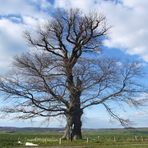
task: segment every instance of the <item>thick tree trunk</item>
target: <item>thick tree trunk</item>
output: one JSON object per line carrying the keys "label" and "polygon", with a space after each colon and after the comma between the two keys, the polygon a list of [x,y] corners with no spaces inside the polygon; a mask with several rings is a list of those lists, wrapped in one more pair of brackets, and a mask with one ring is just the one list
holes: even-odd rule
{"label": "thick tree trunk", "polygon": [[78,76],[77,79],[77,81],[75,85],[74,82],[72,72],[73,74],[72,69],[74,65],[75,64],[71,64],[71,61],[68,65],[66,60],[65,63],[67,65],[66,69],[67,77],[68,86],[70,94],[70,102],[68,107],[67,110],[66,116],[67,120],[67,124],[65,130],[65,132],[62,138],[65,139],[72,139],[70,140],[77,139],[82,139],[81,127],[82,127],[81,117],[83,113],[83,111],[81,109],[80,99],[81,93],[81,81]]}
{"label": "thick tree trunk", "polygon": [[72,138],[75,139],[82,139],[81,127],[82,127],[81,117],[81,113],[80,115],[76,115],[74,118],[74,125],[72,131]]}
{"label": "thick tree trunk", "polygon": [[80,110],[78,110],[75,108],[71,113],[66,116],[67,120],[67,122],[64,134],[62,138],[65,139],[69,140],[78,139],[82,139],[82,135],[81,130],[82,125],[81,118],[82,114],[82,110],[78,109]]}

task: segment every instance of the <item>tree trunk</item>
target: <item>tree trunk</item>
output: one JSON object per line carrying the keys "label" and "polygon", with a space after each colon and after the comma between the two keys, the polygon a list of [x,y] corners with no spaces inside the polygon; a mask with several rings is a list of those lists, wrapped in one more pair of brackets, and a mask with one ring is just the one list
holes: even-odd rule
{"label": "tree trunk", "polygon": [[81,130],[82,125],[81,118],[82,114],[82,110],[79,109],[78,111],[76,108],[72,108],[75,110],[71,111],[71,113],[66,116],[67,120],[67,122],[64,134],[62,138],[65,139],[69,140],[78,139],[82,139],[82,135]]}
{"label": "tree trunk", "polygon": [[[81,94],[81,81],[78,76],[77,79],[76,85],[74,84],[72,72],[72,68],[73,68],[71,64],[66,67],[67,77],[68,86],[70,94],[70,104],[68,108],[67,109],[66,117],[67,119],[67,124],[65,130],[65,132],[62,138],[65,139],[72,139],[70,140],[77,139],[82,139],[81,127],[82,127],[81,117],[83,113],[83,110],[81,108],[80,98]],[[65,64],[67,65],[66,61]]]}
{"label": "tree trunk", "polygon": [[72,139],[82,139],[81,126],[82,128],[81,115],[83,114],[79,114],[80,115],[76,115],[74,118],[74,125],[72,131]]}

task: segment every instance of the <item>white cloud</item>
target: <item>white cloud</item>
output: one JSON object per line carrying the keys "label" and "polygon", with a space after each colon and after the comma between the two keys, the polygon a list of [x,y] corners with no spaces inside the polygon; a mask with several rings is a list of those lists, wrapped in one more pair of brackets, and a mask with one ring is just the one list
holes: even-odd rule
{"label": "white cloud", "polygon": [[19,53],[19,49],[18,48],[23,45],[20,45],[23,43],[22,36],[23,25],[21,24],[16,24],[7,19],[0,19],[0,33],[1,31],[0,38],[0,67],[1,71],[5,69],[9,69],[7,68],[9,67],[11,62],[12,62],[12,56],[13,56],[17,53]]}
{"label": "white cloud", "polygon": [[39,28],[39,27],[43,27],[47,24],[49,19],[50,19],[50,17],[44,18],[37,18],[30,16],[23,16],[23,22],[25,26],[26,24],[26,28],[27,30],[31,29],[35,30]]}
{"label": "white cloud", "polygon": [[[124,0],[122,5],[119,4],[117,5],[116,6],[111,3],[105,4],[107,5],[102,4],[102,8],[108,19],[108,22],[113,26],[109,35],[110,39],[105,42],[107,46],[111,47],[120,48],[126,52],[127,53],[133,55],[138,55],[142,57],[145,61],[148,61],[148,49],[147,51],[148,44],[147,40],[148,36],[148,23],[144,20],[147,20],[148,18],[147,8],[144,6],[148,5],[148,1],[138,1],[134,0],[128,1]],[[145,4],[145,5],[143,4],[144,2]]]}
{"label": "white cloud", "polygon": [[0,6],[0,14],[6,15],[9,14],[13,14],[24,15],[35,14],[37,11],[36,7],[33,7],[33,5],[29,5],[29,3],[27,1],[23,0],[19,1],[21,0],[0,0],[1,5]]}
{"label": "white cloud", "polygon": [[47,21],[44,19],[37,19],[30,16],[23,16],[23,22],[25,23],[17,23],[13,22],[9,19],[6,18],[0,19],[0,73],[5,72],[11,65],[13,58],[13,56],[17,55],[23,52],[23,50],[27,50],[26,42],[23,36],[25,30],[33,30],[38,29],[36,28],[40,26],[40,24],[43,24]]}
{"label": "white cloud", "polygon": [[46,0],[12,0],[14,1],[10,0],[4,0],[6,1],[0,0],[0,3],[2,3],[2,5],[0,5],[0,15],[4,16],[15,15],[22,17],[23,16],[31,16],[35,18],[47,18],[47,14],[43,12],[46,10],[49,10],[51,6],[51,4]]}
{"label": "white cloud", "polygon": [[[40,4],[42,9],[50,9],[48,8],[52,7],[51,3],[48,2],[48,0],[40,0]],[[38,1],[37,0],[37,2],[38,2]]]}
{"label": "white cloud", "polygon": [[111,1],[95,0],[80,0],[82,1],[77,0],[73,1],[69,0],[56,0],[55,3],[55,7],[60,7],[67,8],[72,7],[76,8],[77,7],[82,9],[83,11],[87,12],[93,9],[101,12],[103,13],[107,16],[108,22],[112,27],[112,28],[109,35],[110,39],[105,41],[106,46],[111,47],[119,48],[131,55],[138,55],[142,57],[145,61],[148,61],[148,49],[147,51],[148,44],[147,40],[148,36],[148,22],[145,20],[148,20],[148,10],[147,12],[148,5],[148,1],[144,0],[143,1],[137,0],[122,0],[122,3],[119,3],[115,5],[116,4]]}
{"label": "white cloud", "polygon": [[67,9],[72,8],[79,8],[84,11],[87,12],[89,12],[89,10],[92,10],[92,7],[94,11],[95,5],[96,2],[96,5],[99,5],[101,1],[102,0],[55,0],[54,7],[57,8],[58,8],[58,7]]}
{"label": "white cloud", "polygon": [[[0,0],[0,3],[3,3],[3,5],[0,5],[0,16],[2,16],[0,19],[0,73],[2,73],[6,71],[10,65],[13,59],[13,56],[20,53],[26,48],[27,49],[25,41],[23,37],[23,32],[26,30],[32,30],[37,28],[40,24],[44,24],[46,22],[48,15],[42,11],[45,9],[45,5],[46,5],[46,9],[50,7],[50,4],[45,1],[47,0],[39,0],[41,1],[33,0],[24,1],[16,0],[6,0],[4,1]],[[41,7],[40,9],[37,2],[40,2]]]}
{"label": "white cloud", "polygon": [[[38,27],[38,21],[42,23],[47,19],[47,15],[44,11],[52,7],[56,8],[61,7],[66,9],[72,7],[81,9],[86,12],[92,11],[92,9],[103,13],[107,16],[108,22],[112,27],[109,34],[110,40],[106,40],[105,43],[106,46],[111,47],[119,48],[129,54],[134,55],[138,55],[142,57],[146,61],[148,61],[148,49],[147,51],[148,44],[147,40],[148,36],[148,22],[146,21],[148,17],[147,13],[148,1],[144,0],[143,1],[135,0],[122,0],[122,4],[116,4],[111,1],[95,0],[74,0],[76,1],[68,0],[55,0],[53,7],[47,0],[29,0],[27,1],[13,0],[13,2],[10,0],[6,0],[4,1],[0,0],[3,5],[0,6],[0,14],[5,15],[13,14],[21,16],[24,24],[28,27],[25,28],[34,28]],[[6,30],[5,35],[7,31],[8,39],[12,41],[20,39],[20,32],[24,26],[21,24],[16,24],[8,20],[4,22],[4,19],[0,19],[0,30]],[[4,51],[4,44],[6,41],[0,45],[1,50],[1,57],[4,57],[2,53],[5,53],[7,55]],[[16,21],[20,21],[19,18],[12,16],[10,20]],[[1,33],[1,39],[3,36]],[[3,52],[2,51],[3,47]]]}
{"label": "white cloud", "polygon": [[[136,16],[140,14],[137,12],[141,12],[141,9],[136,10],[130,7],[138,6],[140,7],[144,6],[138,4],[134,1],[130,2],[125,0],[123,5],[116,5],[111,2],[104,2],[101,0],[77,0],[73,1],[69,0],[55,0],[54,6],[55,8],[60,7],[66,8],[73,7],[77,8],[78,7],[82,9],[83,11],[88,12],[92,9],[95,10],[103,11],[108,18],[110,24],[113,25],[112,31],[110,34],[110,40],[106,41],[106,45],[110,47],[117,47],[124,48],[127,53],[132,54],[138,54],[142,56],[146,60],[148,60],[148,54],[146,49],[146,45],[148,44],[146,39],[148,35],[148,30],[146,25],[140,21],[135,22]],[[41,24],[45,23],[47,18],[47,14],[43,12],[53,6],[46,0],[29,0],[27,1],[13,0],[13,2],[10,0],[3,1],[3,6],[0,6],[0,14],[5,15],[13,14],[16,15],[20,15],[24,24],[18,23],[19,24],[14,23],[22,20],[18,17],[13,16],[8,19],[0,19],[0,30],[4,33],[0,35],[2,39],[1,41],[0,50],[1,54],[0,58],[2,63],[6,63],[7,66],[10,62],[5,61],[12,61],[7,59],[11,59],[13,52],[13,56],[17,51],[13,51],[9,48],[13,44],[19,42],[19,45],[24,44],[22,38],[22,34],[23,30],[28,29],[32,29],[36,28]],[[5,66],[5,64],[1,64],[1,68]],[[132,11],[137,11],[136,14]],[[130,17],[134,18],[131,21]],[[125,24],[125,20],[127,21]]]}

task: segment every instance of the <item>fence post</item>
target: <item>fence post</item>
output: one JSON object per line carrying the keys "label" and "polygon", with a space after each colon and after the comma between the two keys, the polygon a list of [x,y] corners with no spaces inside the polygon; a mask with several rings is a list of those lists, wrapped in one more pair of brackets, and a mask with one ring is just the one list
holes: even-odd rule
{"label": "fence post", "polygon": [[116,139],[114,135],[114,142],[116,142]]}
{"label": "fence post", "polygon": [[89,142],[89,138],[87,136],[87,144]]}
{"label": "fence post", "polygon": [[37,137],[35,137],[35,141],[37,141]]}
{"label": "fence post", "polygon": [[135,136],[135,140],[137,141],[137,136]]}
{"label": "fence post", "polygon": [[60,138],[59,141],[59,145],[63,144],[62,143],[62,138]]}
{"label": "fence post", "polygon": [[98,138],[98,142],[100,138],[100,137],[99,135]]}
{"label": "fence post", "polygon": [[142,135],[141,137],[142,143],[144,141]]}

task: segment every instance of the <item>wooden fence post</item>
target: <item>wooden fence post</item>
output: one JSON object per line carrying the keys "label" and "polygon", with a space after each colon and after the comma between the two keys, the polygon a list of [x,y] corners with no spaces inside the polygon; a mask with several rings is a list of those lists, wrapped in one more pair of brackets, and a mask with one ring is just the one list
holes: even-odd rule
{"label": "wooden fence post", "polygon": [[100,140],[100,136],[98,136],[98,142]]}
{"label": "wooden fence post", "polygon": [[116,142],[116,139],[114,135],[114,142]]}
{"label": "wooden fence post", "polygon": [[142,143],[144,141],[142,135],[141,137]]}
{"label": "wooden fence post", "polygon": [[87,144],[89,142],[89,138],[87,136]]}
{"label": "wooden fence post", "polygon": [[62,139],[60,137],[59,141],[59,145],[63,144],[62,143]]}
{"label": "wooden fence post", "polygon": [[135,136],[135,140],[137,141],[137,136]]}

